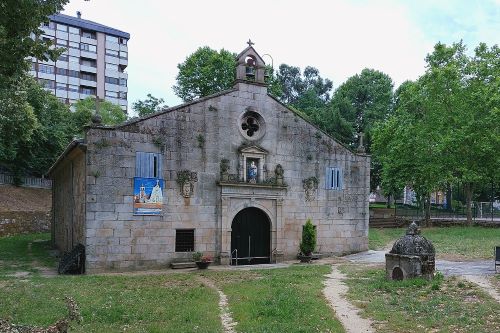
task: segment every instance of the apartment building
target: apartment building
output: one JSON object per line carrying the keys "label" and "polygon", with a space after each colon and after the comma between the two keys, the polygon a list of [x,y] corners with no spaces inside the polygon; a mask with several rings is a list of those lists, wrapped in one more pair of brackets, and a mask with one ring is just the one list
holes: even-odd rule
{"label": "apartment building", "polygon": [[53,41],[54,46],[67,49],[56,61],[43,61],[32,58],[31,69],[30,73],[38,79],[46,89],[51,91],[62,101],[68,105],[90,96],[95,96],[102,100],[107,100],[118,105],[127,113],[127,85],[128,75],[126,71],[128,63],[128,49],[127,44],[131,34],[97,23],[82,19],[79,11],[76,17],[60,14],[48,16],[50,20],[41,27],[44,32],[41,38]]}

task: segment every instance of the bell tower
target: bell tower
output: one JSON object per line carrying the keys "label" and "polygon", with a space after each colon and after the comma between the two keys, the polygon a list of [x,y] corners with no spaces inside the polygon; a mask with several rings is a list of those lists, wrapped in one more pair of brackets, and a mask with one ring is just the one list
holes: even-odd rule
{"label": "bell tower", "polygon": [[239,54],[236,59],[237,63],[236,78],[236,83],[241,82],[250,83],[254,83],[260,85],[266,85],[265,78],[266,70],[265,63],[259,54],[255,50],[252,45],[254,44],[250,39],[247,43],[248,47]]}

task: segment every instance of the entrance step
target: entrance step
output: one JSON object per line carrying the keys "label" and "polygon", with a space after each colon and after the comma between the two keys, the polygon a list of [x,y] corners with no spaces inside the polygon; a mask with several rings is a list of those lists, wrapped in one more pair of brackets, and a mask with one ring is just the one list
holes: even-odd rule
{"label": "entrance step", "polygon": [[197,268],[196,263],[191,261],[192,262],[175,262],[170,264],[170,267],[173,269],[180,269],[193,268]]}

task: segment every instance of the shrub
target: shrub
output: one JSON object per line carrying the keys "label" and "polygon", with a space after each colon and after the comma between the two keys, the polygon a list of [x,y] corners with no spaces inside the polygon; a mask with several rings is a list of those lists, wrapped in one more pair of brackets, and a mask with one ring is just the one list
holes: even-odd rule
{"label": "shrub", "polygon": [[302,240],[300,244],[300,250],[303,255],[311,255],[314,250],[316,246],[316,233],[313,225],[310,219],[308,219],[303,227],[302,232]]}

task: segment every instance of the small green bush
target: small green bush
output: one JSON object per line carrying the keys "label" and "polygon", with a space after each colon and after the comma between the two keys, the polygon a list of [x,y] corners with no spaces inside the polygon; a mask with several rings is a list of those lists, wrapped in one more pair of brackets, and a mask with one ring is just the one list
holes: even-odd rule
{"label": "small green bush", "polygon": [[313,225],[310,219],[308,219],[303,227],[302,232],[302,240],[300,244],[300,250],[303,255],[311,255],[314,250],[316,246],[316,233]]}

